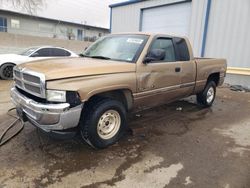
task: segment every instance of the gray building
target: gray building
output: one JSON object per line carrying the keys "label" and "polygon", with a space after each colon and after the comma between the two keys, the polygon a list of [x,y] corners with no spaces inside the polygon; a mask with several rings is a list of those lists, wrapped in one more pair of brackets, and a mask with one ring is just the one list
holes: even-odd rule
{"label": "gray building", "polygon": [[4,10],[0,10],[0,32],[7,32],[12,34],[16,34],[34,36],[54,38],[63,39],[76,40],[93,41],[100,37],[105,35],[109,33],[109,29],[82,24],[74,23],[61,20],[58,20],[36,16],[20,13]]}
{"label": "gray building", "polygon": [[226,82],[233,84],[239,84],[245,86],[250,87],[250,36],[248,32],[250,29],[250,0],[242,0],[238,1],[234,0],[132,0],[124,2],[110,5],[111,10],[110,27],[112,33],[121,32],[147,31],[152,32],[159,32],[187,36],[188,36],[193,47],[195,56],[210,57],[226,58],[228,62],[228,66]]}

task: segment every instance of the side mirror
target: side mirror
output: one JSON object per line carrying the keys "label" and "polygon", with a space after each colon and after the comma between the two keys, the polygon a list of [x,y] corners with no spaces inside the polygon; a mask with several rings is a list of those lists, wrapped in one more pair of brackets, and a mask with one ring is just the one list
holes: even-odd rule
{"label": "side mirror", "polygon": [[36,52],[32,54],[31,57],[38,57],[39,55],[40,54]]}
{"label": "side mirror", "polygon": [[144,59],[143,63],[146,64],[152,61],[157,61],[164,60],[166,54],[165,50],[161,49],[152,49],[154,50],[150,50]]}

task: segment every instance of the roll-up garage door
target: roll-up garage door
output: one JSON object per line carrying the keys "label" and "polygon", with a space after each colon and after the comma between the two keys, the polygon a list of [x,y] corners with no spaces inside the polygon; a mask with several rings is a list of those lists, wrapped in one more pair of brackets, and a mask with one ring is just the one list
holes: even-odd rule
{"label": "roll-up garage door", "polygon": [[152,32],[163,33],[179,35],[188,36],[189,32],[191,12],[191,2],[185,2],[187,3],[182,3],[170,5],[161,6],[159,7],[149,8],[142,10],[142,15],[141,30],[143,31]]}

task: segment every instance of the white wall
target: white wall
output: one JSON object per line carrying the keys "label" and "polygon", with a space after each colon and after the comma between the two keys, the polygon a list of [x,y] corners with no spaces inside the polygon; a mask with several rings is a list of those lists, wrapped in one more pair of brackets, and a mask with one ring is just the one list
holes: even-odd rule
{"label": "white wall", "polygon": [[241,67],[250,68],[250,33],[249,35],[250,27],[250,0],[212,0],[210,16],[208,28],[207,43],[205,50],[205,56],[210,57],[222,57],[226,58],[228,62],[228,66],[233,67]]}
{"label": "white wall", "polygon": [[143,1],[139,3],[136,3],[124,6],[116,7],[112,8],[112,21],[111,26],[112,24],[111,33],[122,32],[130,32],[139,31],[140,19],[140,9],[154,6],[167,4],[176,2],[183,1],[184,0],[150,0],[147,1]]}
{"label": "white wall", "polygon": [[[72,30],[73,34],[76,40],[77,38],[77,29],[82,29],[87,31],[85,33],[87,37],[92,37],[96,36],[98,38],[99,33],[102,33],[102,35],[106,35],[108,33],[108,29],[107,31],[102,29],[95,28],[91,28],[87,29],[82,26],[73,25],[64,23],[59,23],[55,21],[43,20],[33,17],[29,17],[31,18],[21,16],[11,15],[6,13],[2,13],[0,10],[0,17],[4,17],[8,19],[7,20],[8,33],[36,36],[53,38],[54,34],[56,38],[63,39],[67,39],[67,29],[68,29]],[[11,19],[19,20],[20,24],[20,28],[16,29],[11,27]],[[40,25],[47,26],[48,26],[49,30],[43,29],[41,29]]]}
{"label": "white wall", "polygon": [[205,17],[207,5],[207,0],[193,0],[192,3],[192,11],[191,15],[190,28],[189,39],[193,48],[194,56],[195,56],[197,57],[201,55],[202,44],[203,34],[205,22]]}

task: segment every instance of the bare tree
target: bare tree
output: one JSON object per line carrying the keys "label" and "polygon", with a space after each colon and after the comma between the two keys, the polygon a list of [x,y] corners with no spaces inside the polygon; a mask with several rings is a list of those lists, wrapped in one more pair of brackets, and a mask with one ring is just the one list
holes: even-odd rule
{"label": "bare tree", "polygon": [[10,5],[19,10],[21,10],[33,15],[34,14],[36,14],[37,10],[41,10],[45,5],[45,0],[0,0],[1,5],[2,4],[5,4]]}
{"label": "bare tree", "polygon": [[75,34],[73,33],[73,29],[71,28],[67,28],[67,33],[66,33],[68,40],[74,40],[75,38]]}

